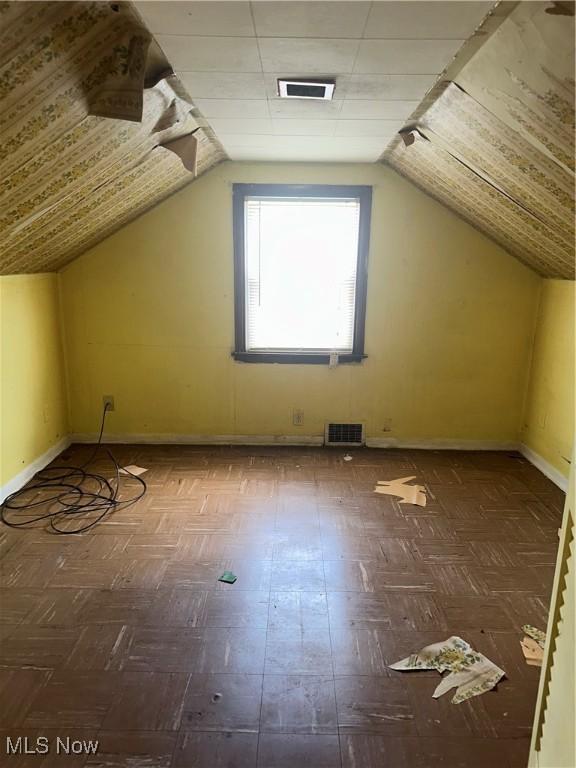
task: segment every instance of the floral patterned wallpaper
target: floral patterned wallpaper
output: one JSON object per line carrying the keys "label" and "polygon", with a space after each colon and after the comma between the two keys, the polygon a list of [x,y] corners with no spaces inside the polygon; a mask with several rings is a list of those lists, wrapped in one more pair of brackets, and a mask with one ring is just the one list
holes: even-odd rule
{"label": "floral patterned wallpaper", "polygon": [[[0,2],[0,270],[1,274],[54,271],[226,157],[217,141],[191,116],[192,105],[171,71],[151,71],[147,54],[152,39],[128,5],[103,2]],[[196,172],[187,170],[178,155],[162,146],[177,138],[193,135],[196,146]]]}
{"label": "floral patterned wallpaper", "polygon": [[402,131],[385,153],[384,161],[502,245],[511,253],[543,276],[570,279],[575,277],[574,229],[574,18],[570,15],[549,14],[550,2],[520,3],[494,34],[464,66],[452,82],[446,81],[437,85],[431,105]]}

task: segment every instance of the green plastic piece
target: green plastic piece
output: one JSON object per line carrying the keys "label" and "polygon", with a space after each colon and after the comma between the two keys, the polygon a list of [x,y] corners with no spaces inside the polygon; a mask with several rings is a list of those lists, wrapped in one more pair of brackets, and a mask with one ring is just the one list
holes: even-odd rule
{"label": "green plastic piece", "polygon": [[230,571],[226,571],[219,577],[218,581],[227,583],[232,584],[237,580],[237,576],[232,572]]}

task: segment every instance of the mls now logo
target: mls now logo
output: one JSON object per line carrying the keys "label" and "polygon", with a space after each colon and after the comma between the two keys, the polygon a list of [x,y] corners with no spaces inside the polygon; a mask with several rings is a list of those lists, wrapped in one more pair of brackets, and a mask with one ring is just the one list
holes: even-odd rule
{"label": "mls now logo", "polygon": [[68,737],[65,738],[57,737],[53,745],[47,737],[40,736],[35,739],[20,736],[14,738],[10,737],[6,737],[6,754],[11,755],[29,755],[33,754],[44,755],[53,751],[57,754],[69,755],[92,754],[96,754],[98,747],[98,741],[86,740],[75,740]]}

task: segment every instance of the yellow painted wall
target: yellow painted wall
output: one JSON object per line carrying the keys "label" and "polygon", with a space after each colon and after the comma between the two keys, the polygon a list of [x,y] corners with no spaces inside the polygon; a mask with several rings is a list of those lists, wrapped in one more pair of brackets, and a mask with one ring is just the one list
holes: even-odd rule
{"label": "yellow painted wall", "polygon": [[0,423],[1,431],[0,454],[0,486],[5,484],[63,438],[68,432],[63,360],[59,313],[58,278],[56,274],[0,276]]}
{"label": "yellow painted wall", "polygon": [[523,443],[568,478],[570,465],[569,461],[574,440],[575,358],[575,282],[555,280],[543,280],[539,306],[522,435]]}
{"label": "yellow painted wall", "polygon": [[[110,434],[246,435],[322,435],[326,420],[365,421],[369,437],[405,440],[517,441],[540,278],[488,239],[386,167],[379,165],[224,164],[81,256],[61,273],[68,364],[72,432],[95,433],[103,394],[114,394],[117,408],[108,421]],[[367,360],[361,365],[324,366],[247,364],[232,361],[233,334],[232,184],[238,182],[369,184],[374,186],[366,333]],[[304,426],[292,426],[293,408],[304,410]]]}

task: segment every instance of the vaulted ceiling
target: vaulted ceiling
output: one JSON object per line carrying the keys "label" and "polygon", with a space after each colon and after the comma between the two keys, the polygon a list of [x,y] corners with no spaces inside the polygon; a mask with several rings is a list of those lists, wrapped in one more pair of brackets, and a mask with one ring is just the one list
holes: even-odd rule
{"label": "vaulted ceiling", "polygon": [[[164,2],[0,2],[0,273],[55,270],[227,157],[238,160],[277,161],[384,162],[477,227],[542,275],[574,279],[574,2],[462,2],[377,0],[373,2]],[[276,77],[329,76],[337,82],[333,102],[281,100],[276,93]]]}
{"label": "vaulted ceiling", "polygon": [[[331,1],[180,2],[139,0],[135,5],[161,46],[187,90],[233,160],[375,162],[464,43],[471,36],[494,5],[494,1],[453,1],[412,2],[388,0],[384,2]],[[307,101],[279,98],[277,88],[278,77],[331,78],[336,84],[332,101]]]}

